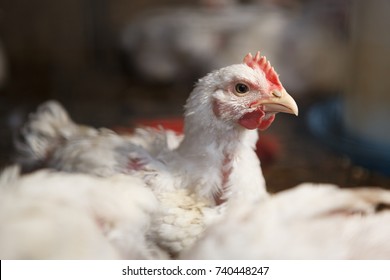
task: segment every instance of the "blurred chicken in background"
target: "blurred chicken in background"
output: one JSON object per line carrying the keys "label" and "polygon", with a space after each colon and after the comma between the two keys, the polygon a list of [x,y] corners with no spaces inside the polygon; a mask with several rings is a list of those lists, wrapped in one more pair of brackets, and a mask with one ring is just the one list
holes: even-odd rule
{"label": "blurred chicken in background", "polygon": [[332,0],[320,1],[251,1],[245,4],[235,1],[210,1],[200,1],[199,7],[184,7],[154,10],[140,16],[129,23],[122,35],[122,46],[129,64],[147,81],[170,83],[185,80],[189,83],[202,74],[213,69],[230,64],[238,59],[244,53],[259,49],[274,63],[289,90],[300,93],[315,90],[325,92],[339,90],[343,85],[345,77],[347,37],[346,21],[348,1],[336,1]]}

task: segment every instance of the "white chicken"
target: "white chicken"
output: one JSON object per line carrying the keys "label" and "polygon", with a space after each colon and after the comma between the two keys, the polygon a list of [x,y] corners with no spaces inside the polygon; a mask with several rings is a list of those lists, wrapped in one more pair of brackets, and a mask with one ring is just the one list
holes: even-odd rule
{"label": "white chicken", "polygon": [[[60,105],[54,102],[49,102],[41,106],[21,131],[21,136],[16,145],[22,163],[29,165],[39,164],[60,170],[72,172],[83,172],[106,177],[120,173],[135,176],[142,179],[154,192],[162,204],[161,216],[155,230],[161,245],[174,255],[187,247],[200,235],[208,221],[213,221],[220,211],[218,207],[233,197],[246,199],[252,201],[267,195],[259,161],[254,150],[258,135],[256,129],[267,129],[274,120],[277,112],[298,114],[297,105],[281,84],[275,71],[267,60],[258,53],[253,58],[250,53],[245,57],[243,63],[229,66],[213,72],[200,79],[190,96],[185,107],[185,119],[184,138],[165,131],[140,130],[133,136],[123,136],[106,129],[99,130],[74,124]],[[191,216],[184,219],[184,212]]]}
{"label": "white chicken", "polygon": [[385,210],[390,207],[390,192],[386,190],[369,188],[347,189],[340,189],[333,185],[320,185],[305,183],[294,188],[271,196],[256,203],[246,204],[239,202],[235,205],[231,204],[223,220],[208,228],[201,239],[192,248],[181,255],[181,259],[390,259],[390,212]]}
{"label": "white chicken", "polygon": [[0,178],[0,255],[0,259],[142,259],[154,259],[167,258],[166,254],[158,248],[148,234],[151,226],[152,214],[158,210],[158,203],[153,193],[143,186],[143,181],[129,176],[117,175],[109,179],[83,174],[74,174],[54,172],[44,170],[28,175],[19,176],[18,167],[9,167]]}

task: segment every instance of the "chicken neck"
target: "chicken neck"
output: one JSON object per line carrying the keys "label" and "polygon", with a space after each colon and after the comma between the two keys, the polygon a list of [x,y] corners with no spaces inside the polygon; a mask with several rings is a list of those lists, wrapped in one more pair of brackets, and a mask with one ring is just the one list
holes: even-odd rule
{"label": "chicken neck", "polygon": [[185,137],[181,144],[175,152],[180,158],[176,167],[186,179],[185,187],[190,187],[199,195],[208,198],[218,205],[227,201],[232,198],[243,197],[249,199],[256,199],[266,194],[265,182],[262,173],[259,160],[254,150],[258,135],[257,130],[247,130],[238,125],[227,124],[220,121],[212,114],[188,114],[188,111],[185,118]]}

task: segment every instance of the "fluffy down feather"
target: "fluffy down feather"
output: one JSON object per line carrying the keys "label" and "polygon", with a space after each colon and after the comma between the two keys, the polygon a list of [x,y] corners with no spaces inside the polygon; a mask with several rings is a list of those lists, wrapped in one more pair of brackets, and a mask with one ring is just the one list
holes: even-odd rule
{"label": "fluffy down feather", "polygon": [[175,258],[179,255],[182,250],[190,248],[200,237],[206,228],[222,217],[224,212],[225,206],[211,207],[207,201],[202,199],[185,189],[181,189],[174,192],[168,192],[158,193],[157,196],[161,204],[160,212],[155,217],[155,221],[152,227],[152,231],[159,246],[166,250]]}
{"label": "fluffy down feather", "polygon": [[116,259],[120,258],[133,259],[148,259],[165,258],[166,256],[149,238],[147,233],[151,226],[152,214],[158,209],[158,203],[153,193],[144,186],[141,180],[128,176],[119,175],[108,178],[100,178],[88,175],[78,174],[59,173],[45,170],[26,175],[20,176],[17,168],[13,167],[5,171],[1,176],[0,205],[0,259]]}
{"label": "fluffy down feather", "polygon": [[180,257],[184,259],[390,259],[390,253],[389,239],[390,233],[390,212],[384,210],[390,206],[390,192],[380,189],[367,188],[351,189],[340,189],[333,185],[318,185],[306,183],[291,189],[274,195],[255,204],[244,204],[239,202],[235,205],[231,204],[224,219],[220,222],[206,230],[204,236],[196,245]]}

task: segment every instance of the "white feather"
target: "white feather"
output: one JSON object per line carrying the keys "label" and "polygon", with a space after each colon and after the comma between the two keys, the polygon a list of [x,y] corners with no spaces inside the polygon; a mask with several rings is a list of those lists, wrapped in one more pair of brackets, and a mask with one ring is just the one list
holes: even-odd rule
{"label": "white feather", "polygon": [[[16,258],[29,259],[86,259],[108,259],[115,258],[150,259],[166,257],[154,244],[147,234],[151,226],[152,216],[158,209],[158,202],[152,192],[146,188],[141,180],[128,176],[118,175],[108,178],[100,178],[88,175],[61,173],[44,170],[27,175],[19,176],[0,189],[0,254],[2,259],[12,259]],[[9,177],[6,170],[2,177]]]}
{"label": "white feather", "polygon": [[390,191],[372,188],[354,189],[340,189],[333,185],[319,185],[307,183],[288,190],[284,191],[252,204],[244,203],[239,200],[229,205],[226,215],[223,220],[207,229],[202,239],[189,250],[180,256],[184,259],[388,259],[390,254],[389,238],[390,234],[390,213],[385,211],[377,212],[379,205],[390,205]]}

